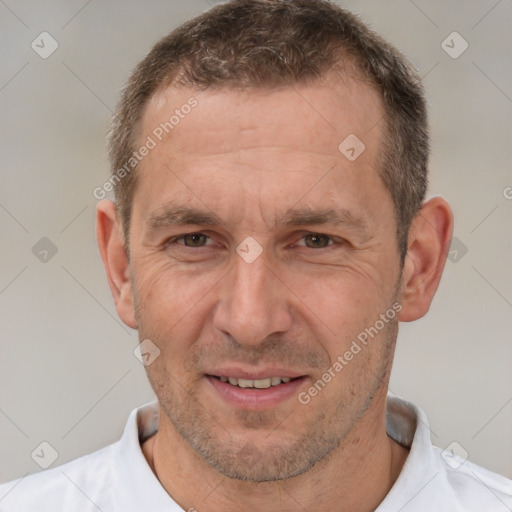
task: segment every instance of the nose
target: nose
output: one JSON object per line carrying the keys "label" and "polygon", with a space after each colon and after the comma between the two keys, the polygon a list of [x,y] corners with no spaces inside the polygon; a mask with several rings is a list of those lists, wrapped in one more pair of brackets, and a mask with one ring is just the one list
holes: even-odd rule
{"label": "nose", "polygon": [[246,262],[235,253],[232,269],[223,281],[219,291],[219,299],[214,313],[213,324],[216,329],[231,337],[239,343],[245,345],[256,345],[261,343],[270,336],[288,331],[292,324],[292,294],[280,278],[276,269],[271,267],[271,263],[262,255],[251,263]]}

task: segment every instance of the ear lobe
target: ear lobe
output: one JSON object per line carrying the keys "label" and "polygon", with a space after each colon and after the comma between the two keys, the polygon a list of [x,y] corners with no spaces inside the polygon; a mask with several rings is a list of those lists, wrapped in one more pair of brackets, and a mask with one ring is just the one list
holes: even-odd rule
{"label": "ear lobe", "polygon": [[402,276],[402,309],[399,316],[399,321],[412,321],[422,317],[427,313],[439,284],[446,261],[451,241],[453,225],[453,215],[447,202],[439,197],[434,197],[425,203],[413,222],[409,235],[408,250],[404,264]]}
{"label": "ear lobe", "polygon": [[106,272],[109,284],[117,311],[122,321],[133,329],[137,328],[130,275],[130,266],[126,252],[124,242],[121,222],[118,218],[116,204],[108,200],[99,201],[97,206],[96,231],[98,245]]}

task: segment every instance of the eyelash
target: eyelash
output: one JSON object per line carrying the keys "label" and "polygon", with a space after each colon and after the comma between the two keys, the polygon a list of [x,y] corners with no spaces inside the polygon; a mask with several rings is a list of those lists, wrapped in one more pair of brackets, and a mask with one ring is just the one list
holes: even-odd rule
{"label": "eyelash", "polygon": [[[203,233],[199,232],[190,232],[192,233],[187,233],[171,238],[167,243],[166,241],[166,245],[169,245],[175,243],[179,240],[183,239],[188,236],[198,235],[207,237],[209,241],[212,238]],[[184,244],[177,244],[180,245],[190,248],[195,248],[193,247],[189,247]],[[202,246],[198,247],[195,247],[196,249],[200,249],[205,247],[207,246]]]}
{"label": "eyelash", "polygon": [[[174,237],[170,239],[165,243],[166,247],[175,244],[191,249],[204,249],[209,246],[206,245],[195,247],[188,246],[183,243],[176,243],[180,240],[183,240],[186,236],[198,235],[207,237],[208,240],[212,240],[211,237],[201,232],[191,232],[180,235]],[[316,248],[316,250],[321,249],[325,249],[337,243],[339,244],[342,242],[336,242],[333,237],[322,233],[316,232],[309,232],[302,235],[298,240],[302,240],[308,236],[313,236],[324,237],[328,238],[328,244],[324,247]],[[304,244],[301,244],[301,247],[305,247],[308,248],[313,249],[315,248],[308,247]]]}

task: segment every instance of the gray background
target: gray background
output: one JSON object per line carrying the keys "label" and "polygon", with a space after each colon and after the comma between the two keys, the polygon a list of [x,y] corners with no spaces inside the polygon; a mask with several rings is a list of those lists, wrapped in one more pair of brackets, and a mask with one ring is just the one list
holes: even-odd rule
{"label": "gray background", "polygon": [[[133,354],[138,335],[123,325],[116,315],[95,241],[93,189],[103,183],[108,175],[103,145],[105,129],[121,87],[132,67],[158,39],[186,19],[210,7],[206,0],[172,1],[28,1],[0,0],[0,44],[3,54],[0,81],[0,103],[2,123],[0,209],[1,250],[0,255],[0,481],[40,470],[30,453],[45,440],[59,453],[54,466],[118,440],[130,410],[153,397],[142,366]],[[433,442],[443,448],[456,440],[455,451],[467,451],[471,460],[512,478],[512,388],[511,375],[512,241],[510,225],[512,201],[511,147],[512,101],[510,27],[512,4],[511,0],[451,1],[343,1],[412,60],[424,77],[430,105],[433,140],[431,194],[442,194],[454,208],[456,243],[437,297],[426,319],[402,325],[390,390],[419,404],[430,416]],[[48,59],[42,59],[30,46],[42,31],[48,31],[60,46]],[[455,30],[470,44],[467,50],[455,60],[440,45]],[[32,249],[43,236],[49,238],[58,250],[40,262],[46,241]],[[447,43],[459,50],[461,40]]]}

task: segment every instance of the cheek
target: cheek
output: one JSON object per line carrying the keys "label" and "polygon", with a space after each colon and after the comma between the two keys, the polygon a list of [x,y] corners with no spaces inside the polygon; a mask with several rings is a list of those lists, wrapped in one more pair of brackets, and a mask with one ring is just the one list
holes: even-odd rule
{"label": "cheek", "polygon": [[299,300],[298,303],[303,305],[304,315],[311,316],[317,319],[315,323],[322,323],[333,333],[346,332],[349,326],[357,326],[375,320],[373,317],[383,313],[393,298],[393,290],[396,276],[389,275],[385,276],[381,270],[369,264],[363,265],[359,264],[328,271],[321,271],[314,274],[302,272],[290,273],[286,281],[291,283],[290,288]]}
{"label": "cheek", "polygon": [[[359,385],[385,363],[384,359],[389,350],[389,341],[393,336],[393,320],[397,315],[396,310],[392,308],[395,298],[394,291],[398,276],[391,273],[386,276],[375,267],[368,264],[364,266],[354,266],[322,276],[303,275],[295,280],[294,290],[300,299],[297,303],[300,317],[307,323],[313,337],[328,355],[331,365],[338,361],[335,383],[331,388],[332,392],[340,387],[346,387],[349,394]],[[387,322],[382,321],[380,317],[388,312]]]}
{"label": "cheek", "polygon": [[139,268],[135,282],[135,294],[137,305],[137,312],[140,329],[140,335],[158,340],[162,350],[172,349],[176,350],[181,346],[185,346],[197,339],[198,335],[206,321],[209,312],[212,293],[222,276],[203,274],[199,275],[182,272],[175,268],[171,268],[167,265],[158,265],[151,263],[145,268]]}

